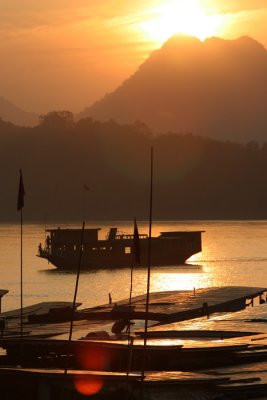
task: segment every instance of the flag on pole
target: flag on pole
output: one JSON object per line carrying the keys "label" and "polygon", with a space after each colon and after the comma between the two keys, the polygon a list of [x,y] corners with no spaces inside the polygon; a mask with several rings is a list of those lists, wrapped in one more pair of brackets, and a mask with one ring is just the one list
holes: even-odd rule
{"label": "flag on pole", "polygon": [[135,217],[134,222],[134,232],[133,247],[133,251],[135,264],[139,265],[140,263],[140,249],[139,234],[136,219]]}
{"label": "flag on pole", "polygon": [[24,201],[25,191],[23,181],[22,172],[20,168],[19,173],[20,171],[19,188],[18,192],[17,209],[18,211],[22,209],[24,206]]}

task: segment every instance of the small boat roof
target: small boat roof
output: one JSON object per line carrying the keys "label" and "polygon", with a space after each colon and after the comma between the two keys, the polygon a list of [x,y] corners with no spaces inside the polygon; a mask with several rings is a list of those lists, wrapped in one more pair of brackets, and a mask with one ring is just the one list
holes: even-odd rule
{"label": "small boat roof", "polygon": [[0,298],[1,298],[6,294],[8,293],[8,290],[0,289]]}
{"label": "small boat roof", "polygon": [[[64,232],[77,232],[82,230],[81,228],[63,228],[57,227],[59,228],[50,229],[46,229],[46,232],[59,232],[57,231]],[[88,228],[84,229],[85,232],[95,232],[101,230],[101,228]]]}
{"label": "small boat roof", "polygon": [[200,233],[206,232],[202,230],[198,230],[200,231],[164,231],[159,233],[163,236],[170,236],[168,237],[172,236],[183,235],[189,234]]}

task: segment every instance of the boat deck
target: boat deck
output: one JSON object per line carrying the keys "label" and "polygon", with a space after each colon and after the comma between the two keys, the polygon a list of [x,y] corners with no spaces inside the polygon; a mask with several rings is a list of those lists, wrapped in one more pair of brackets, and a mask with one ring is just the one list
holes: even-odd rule
{"label": "boat deck", "polygon": [[[259,301],[264,301],[263,296],[266,296],[267,288],[244,287],[230,286],[228,287],[219,287],[205,288],[189,291],[178,291],[156,292],[150,294],[149,312],[148,319],[166,323],[173,321],[181,321],[196,318],[216,312],[232,312],[244,309],[249,302],[254,302],[254,299],[258,297]],[[128,318],[139,319],[144,319],[145,315],[145,306],[146,296],[142,295],[133,298],[131,302],[134,312],[127,313],[126,307],[129,301],[128,299],[120,301],[115,304],[110,304],[84,310],[81,312],[86,319],[108,319],[108,317],[115,319],[124,316]]]}
{"label": "boat deck", "polygon": [[[240,287],[221,287],[217,288],[209,288],[199,289],[192,291],[175,291],[151,293],[148,318],[151,326],[153,321],[164,325],[177,322],[186,321],[187,327],[189,320],[205,316],[206,317],[215,312],[228,312],[237,311],[245,308],[249,303],[258,304],[262,302],[267,290],[266,288]],[[128,312],[128,299],[119,301],[115,304],[108,304],[79,311],[76,311],[73,335],[74,338],[78,339],[84,336],[91,330],[107,330],[109,334],[113,322],[121,318],[136,320],[135,329],[141,328],[146,315],[145,312],[145,295],[133,297],[132,304],[134,311]],[[62,322],[62,314],[60,310],[71,307],[72,302],[46,302],[23,308],[23,318],[24,322],[23,331],[25,335],[33,337],[35,336],[44,337],[60,335],[65,334],[65,339],[69,331],[69,315],[66,316],[66,320]],[[7,321],[6,326],[3,332],[3,336],[20,335],[20,309],[0,314],[1,318]],[[30,318],[33,314],[43,316],[42,322],[36,323],[31,322]],[[51,311],[58,310],[58,314],[53,312],[53,323],[51,323]],[[229,326],[227,330],[237,330],[233,326]],[[218,326],[213,325],[210,329],[218,330]],[[251,330],[248,326],[246,331],[250,332]],[[81,303],[77,303],[77,308],[80,304]],[[173,329],[170,325],[169,330]]]}
{"label": "boat deck", "polygon": [[[267,321],[264,316],[267,310],[266,295],[267,288],[227,287],[200,289],[193,291],[176,291],[151,294],[150,313],[165,316],[149,327],[148,335],[149,368],[157,371],[145,372],[145,391],[153,398],[178,398],[199,398],[214,398],[217,394],[221,398],[266,398],[267,394]],[[41,315],[49,314],[50,308],[55,309],[56,303],[41,303],[24,309],[24,337],[25,363],[24,368],[6,367],[4,359],[0,369],[0,382],[4,391],[6,390],[12,400],[17,398],[10,393],[12,382],[16,381],[16,385],[37,391],[40,385],[46,384],[50,387],[57,384],[61,391],[69,388],[71,380],[80,379],[101,379],[104,386],[103,399],[123,384],[135,390],[140,390],[140,373],[131,372],[128,378],[124,372],[127,365],[129,346],[126,336],[111,336],[109,340],[92,340],[85,337],[88,332],[105,330],[110,333],[112,324],[121,316],[135,318],[140,312],[140,319],[144,317],[145,295],[132,298],[135,311],[129,314],[127,308],[128,300],[118,301],[117,305],[109,304],[79,311],[74,324],[73,339],[70,347],[68,341],[69,321],[49,323],[30,323],[28,317],[33,313]],[[7,327],[1,340],[2,346],[8,350],[10,365],[17,365],[20,355],[20,310],[15,310],[1,315],[7,320]],[[108,350],[108,359],[113,360],[109,371],[93,370],[87,366],[80,368],[86,358],[80,358],[76,369],[70,369],[64,374],[66,356],[75,360],[77,355],[83,355],[96,349]],[[138,328],[138,320],[130,332],[134,340],[132,351],[132,371],[140,371],[143,351],[143,320]],[[57,303],[58,309],[72,303]],[[212,397],[204,397],[210,393]]]}

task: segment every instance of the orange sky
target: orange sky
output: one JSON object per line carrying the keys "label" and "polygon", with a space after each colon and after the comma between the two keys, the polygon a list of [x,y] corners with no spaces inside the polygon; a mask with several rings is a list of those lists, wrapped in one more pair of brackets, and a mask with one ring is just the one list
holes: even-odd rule
{"label": "orange sky", "polygon": [[[234,38],[244,35],[252,36],[267,47],[267,0],[131,0],[125,1],[105,0],[24,0],[20,2],[15,0],[0,0],[0,49],[1,53],[0,74],[0,94],[27,111],[46,112],[53,109],[59,110],[66,109],[76,112],[81,110],[114,89],[126,78],[135,71],[152,50],[161,46],[165,34],[169,34],[177,25],[177,31],[186,29],[188,33],[194,34],[193,27],[198,24],[199,10],[210,22],[215,14],[219,24],[213,29],[214,36]],[[189,14],[188,5],[191,1],[191,8]],[[183,8],[187,3],[187,10]],[[202,24],[207,25],[205,19]]]}

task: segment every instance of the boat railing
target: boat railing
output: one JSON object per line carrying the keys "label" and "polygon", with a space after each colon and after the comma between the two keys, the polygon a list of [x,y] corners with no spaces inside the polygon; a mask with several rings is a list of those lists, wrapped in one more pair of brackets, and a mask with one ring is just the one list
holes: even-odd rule
{"label": "boat railing", "polygon": [[43,248],[41,244],[39,244],[38,251],[38,255],[41,257],[43,257],[51,254],[51,247],[47,247],[47,246]]}
{"label": "boat railing", "polygon": [[[120,233],[115,236],[115,240],[133,240],[135,235],[131,234]],[[139,239],[145,239],[149,236],[146,234],[139,234]]]}

